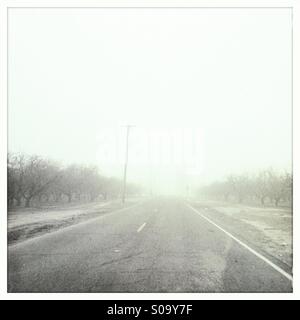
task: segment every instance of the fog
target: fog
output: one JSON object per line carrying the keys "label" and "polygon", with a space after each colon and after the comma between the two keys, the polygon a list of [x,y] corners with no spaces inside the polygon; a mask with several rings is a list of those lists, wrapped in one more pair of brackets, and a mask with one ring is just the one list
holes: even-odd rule
{"label": "fog", "polygon": [[68,164],[79,163],[97,165],[103,174],[122,178],[125,153],[126,125],[132,125],[129,136],[128,180],[141,184],[158,193],[177,193],[188,192],[188,188],[221,178],[230,173],[253,172],[263,168],[272,167],[277,170],[291,170],[292,143],[291,68],[291,11],[287,9],[197,9],[26,9],[9,9],[9,80],[8,137],[9,151],[36,154]]}

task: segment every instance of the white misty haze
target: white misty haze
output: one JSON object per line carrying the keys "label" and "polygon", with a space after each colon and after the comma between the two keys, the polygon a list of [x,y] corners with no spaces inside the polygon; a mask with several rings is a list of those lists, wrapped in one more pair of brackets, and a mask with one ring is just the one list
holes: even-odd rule
{"label": "white misty haze", "polygon": [[[218,178],[232,172],[251,171],[270,166],[280,169],[290,169],[292,141],[291,74],[291,9],[69,9],[9,9],[9,151],[37,154],[67,163],[96,163],[104,174],[123,176],[121,163],[109,163],[101,158],[104,148],[106,153],[113,153],[116,146],[109,147],[107,143],[100,144],[104,128],[117,131],[125,124],[132,124],[129,163],[128,180],[159,185],[162,190],[177,191],[185,185],[185,180],[206,181]],[[144,137],[145,127],[150,132],[169,129],[171,133],[180,128],[195,128],[199,165],[195,170],[184,163],[173,165],[159,164],[153,165],[152,161],[134,164],[135,148],[134,135]],[[125,140],[124,133],[118,148],[122,150]]]}

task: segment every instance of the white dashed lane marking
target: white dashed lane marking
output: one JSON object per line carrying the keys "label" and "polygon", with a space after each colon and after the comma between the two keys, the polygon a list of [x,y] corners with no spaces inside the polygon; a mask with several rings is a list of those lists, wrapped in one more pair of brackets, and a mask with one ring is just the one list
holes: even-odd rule
{"label": "white dashed lane marking", "polygon": [[143,223],[138,229],[137,231],[139,234],[140,230],[141,232],[144,227],[145,227],[146,223]]}

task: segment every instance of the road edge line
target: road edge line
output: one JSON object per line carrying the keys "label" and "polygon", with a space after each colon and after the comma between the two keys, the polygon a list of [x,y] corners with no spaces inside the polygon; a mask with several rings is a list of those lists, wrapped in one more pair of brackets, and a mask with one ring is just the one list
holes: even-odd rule
{"label": "road edge line", "polygon": [[227,231],[218,225],[210,219],[201,213],[196,209],[194,207],[187,203],[185,203],[186,206],[199,215],[204,219],[213,225],[220,230],[239,244],[256,256],[262,260],[278,272],[282,274],[285,277],[292,282],[293,282],[293,276],[288,273],[278,266],[262,255],[237,238]]}

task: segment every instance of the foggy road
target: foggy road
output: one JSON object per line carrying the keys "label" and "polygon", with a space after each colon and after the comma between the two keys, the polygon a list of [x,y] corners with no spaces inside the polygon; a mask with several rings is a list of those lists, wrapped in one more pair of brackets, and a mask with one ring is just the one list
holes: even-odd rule
{"label": "foggy road", "polygon": [[286,275],[268,262],[232,237],[219,227],[201,215],[201,210],[197,211],[181,200],[163,198],[149,200],[131,207],[104,215],[98,218],[10,246],[8,250],[9,265],[8,278],[8,292],[292,292],[292,280]]}

